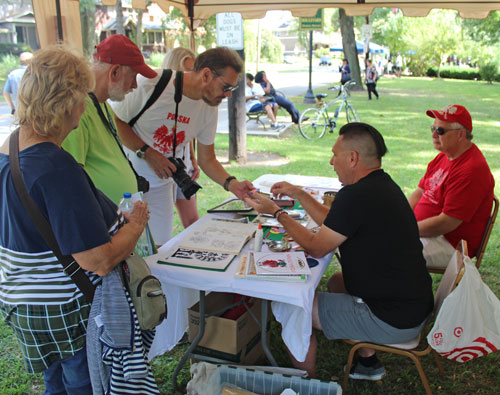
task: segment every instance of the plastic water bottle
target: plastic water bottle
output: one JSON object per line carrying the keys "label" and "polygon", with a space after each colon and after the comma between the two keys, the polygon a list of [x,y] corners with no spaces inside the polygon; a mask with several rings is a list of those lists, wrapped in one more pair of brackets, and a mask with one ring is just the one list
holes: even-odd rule
{"label": "plastic water bottle", "polygon": [[130,192],[125,192],[123,195],[123,197],[120,202],[119,207],[122,213],[126,213],[132,210],[134,204],[132,200],[132,196]]}
{"label": "plastic water bottle", "polygon": [[262,225],[260,222],[257,231],[256,229],[255,238],[254,251],[256,252],[260,252],[262,248],[263,238],[263,232]]}
{"label": "plastic water bottle", "polygon": [[[137,242],[135,249],[135,253],[141,256],[141,257],[145,257],[153,254],[154,253],[153,249],[152,244],[148,239],[148,232],[150,232],[147,223],[146,228],[142,233]],[[125,192],[120,202],[119,207],[123,215],[133,209],[134,204],[131,193]]]}

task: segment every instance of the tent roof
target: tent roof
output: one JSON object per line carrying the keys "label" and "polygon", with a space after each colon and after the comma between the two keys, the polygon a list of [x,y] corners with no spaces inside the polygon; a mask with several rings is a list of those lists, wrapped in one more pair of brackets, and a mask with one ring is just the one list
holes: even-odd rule
{"label": "tent roof", "polygon": [[[278,0],[274,1],[264,0],[194,0],[194,20],[201,20],[206,19],[214,14],[224,12],[240,12],[245,19],[263,18],[268,10],[290,10],[294,16],[313,17],[316,13],[318,8],[344,8],[348,16],[370,15],[374,8],[380,7],[393,8],[400,8],[406,16],[425,16],[432,8],[456,9],[462,18],[485,18],[491,10],[500,10],[500,0],[451,0],[429,1],[405,0],[400,1],[368,0]],[[169,12],[168,6],[175,6],[181,10],[186,17],[188,17],[187,0],[154,0],[165,12]],[[132,0],[133,6],[138,6],[146,2],[142,0]],[[106,0],[105,3],[115,3],[117,0]]]}

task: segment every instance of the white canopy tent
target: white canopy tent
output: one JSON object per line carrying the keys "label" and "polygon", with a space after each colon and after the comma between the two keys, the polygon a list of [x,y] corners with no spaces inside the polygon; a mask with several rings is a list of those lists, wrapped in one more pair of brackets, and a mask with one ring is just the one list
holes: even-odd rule
{"label": "white canopy tent", "polygon": [[[294,16],[313,17],[319,8],[343,8],[349,16],[356,16],[369,15],[377,7],[394,8],[400,8],[405,16],[426,16],[431,9],[437,8],[457,10],[462,18],[485,18],[493,10],[500,10],[500,0],[466,0],[460,1],[454,0],[428,1],[406,0],[399,1],[367,0],[278,0],[274,1],[264,0],[154,0],[168,14],[171,5],[177,7],[190,21],[192,30],[199,26],[212,15],[223,12],[240,12],[245,19],[252,19],[263,18],[268,10],[290,10]],[[61,36],[66,40],[81,48],[80,20],[77,0],[32,0],[40,43],[42,47],[51,43],[57,42]],[[146,8],[146,0],[132,0],[133,8]],[[103,5],[115,5],[117,0],[102,0]]]}

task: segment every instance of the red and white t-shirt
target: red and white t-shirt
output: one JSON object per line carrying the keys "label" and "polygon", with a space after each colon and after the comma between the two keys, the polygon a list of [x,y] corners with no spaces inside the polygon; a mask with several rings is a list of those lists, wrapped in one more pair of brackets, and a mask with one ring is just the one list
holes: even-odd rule
{"label": "red and white t-shirt", "polygon": [[417,221],[436,216],[443,212],[447,215],[463,221],[457,229],[444,235],[454,248],[462,238],[468,242],[469,256],[474,256],[480,243],[483,232],[492,209],[494,180],[488,165],[481,151],[473,144],[469,149],[457,158],[451,161],[442,153],[438,154],[428,165],[426,173],[419,183],[419,187],[424,191],[422,196],[414,210]]}
{"label": "red and white t-shirt", "polygon": [[[168,157],[173,156],[173,145],[175,117],[174,85],[175,77],[174,73],[165,89],[156,101],[139,119],[133,127],[133,131],[147,144]],[[199,144],[210,145],[214,143],[217,125],[217,119],[218,111],[216,106],[210,106],[202,100],[193,100],[183,95],[178,108],[178,115],[176,143],[176,157],[183,158],[185,147],[192,139],[196,138]],[[137,81],[138,87],[126,96],[122,102],[111,102],[112,107],[115,113],[122,121],[127,122],[139,113],[151,95],[161,75],[161,71],[155,79],[149,79],[139,76]],[[151,186],[159,186],[171,181],[171,179],[160,179],[143,159],[139,159],[134,152],[124,147],[136,171],[150,182]]]}

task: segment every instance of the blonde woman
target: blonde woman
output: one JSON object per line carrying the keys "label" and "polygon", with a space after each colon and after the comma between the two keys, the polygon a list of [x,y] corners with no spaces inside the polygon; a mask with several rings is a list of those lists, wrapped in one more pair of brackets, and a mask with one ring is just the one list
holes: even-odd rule
{"label": "blonde woman", "polygon": [[[177,185],[174,186],[174,193],[175,205],[182,224],[186,228],[199,219],[196,198],[195,194],[188,200]],[[162,68],[183,71],[192,71],[196,56],[194,52],[189,49],[182,47],[177,47],[167,53],[162,63]],[[194,144],[193,139],[185,148],[183,160],[186,166],[186,171],[194,181],[199,178],[200,170],[196,158],[194,150]]]}
{"label": "blonde woman", "polygon": [[11,327],[19,340],[27,371],[31,373],[43,372],[46,386],[45,394],[92,394],[86,351],[87,324],[91,305],[65,271],[36,228],[14,189],[9,161],[9,139],[19,138],[19,160],[23,178],[30,196],[50,223],[63,256],[70,254],[96,285],[100,282],[99,276],[106,275],[131,253],[149,217],[146,204],[137,204],[128,217],[128,223],[124,224],[116,206],[96,188],[81,166],[68,153],[61,149],[61,144],[68,134],[77,127],[85,106],[85,98],[95,85],[94,76],[84,58],[62,46],[53,46],[36,52],[22,79],[19,90],[16,115],[19,126],[19,135],[13,133],[0,149],[0,191],[2,198],[0,209],[0,310],[6,323]]}

